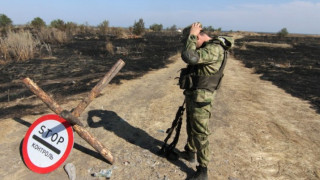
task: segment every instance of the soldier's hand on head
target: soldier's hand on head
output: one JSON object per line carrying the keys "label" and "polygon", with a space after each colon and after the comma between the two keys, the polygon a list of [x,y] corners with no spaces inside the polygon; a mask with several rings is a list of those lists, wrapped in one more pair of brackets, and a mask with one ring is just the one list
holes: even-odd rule
{"label": "soldier's hand on head", "polygon": [[190,35],[194,35],[197,36],[200,32],[202,30],[202,26],[201,23],[197,22],[198,23],[193,23],[190,30]]}

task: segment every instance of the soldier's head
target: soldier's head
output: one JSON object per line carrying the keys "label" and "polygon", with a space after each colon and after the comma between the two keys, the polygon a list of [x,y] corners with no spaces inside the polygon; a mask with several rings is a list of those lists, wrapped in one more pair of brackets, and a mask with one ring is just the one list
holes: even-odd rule
{"label": "soldier's head", "polygon": [[183,29],[182,36],[182,42],[185,43],[186,43],[187,40],[190,34],[190,30],[191,32],[192,28],[194,28],[198,29],[198,30],[196,34],[194,34],[197,38],[197,42],[196,46],[197,48],[201,47],[203,43],[211,39],[202,29],[202,24],[198,22],[199,23],[193,23],[192,25],[188,26],[187,27]]}
{"label": "soldier's head", "polygon": [[203,43],[212,39],[210,36],[207,36],[209,35],[204,32],[202,31],[201,30],[197,37],[197,40],[196,47],[199,48],[203,45]]}

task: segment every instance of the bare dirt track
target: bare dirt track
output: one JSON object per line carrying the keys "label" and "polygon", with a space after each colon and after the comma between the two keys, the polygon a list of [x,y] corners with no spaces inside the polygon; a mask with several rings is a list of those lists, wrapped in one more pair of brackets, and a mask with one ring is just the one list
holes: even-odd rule
{"label": "bare dirt track", "polygon": [[[231,56],[226,67],[222,88],[218,92],[210,125],[212,133],[210,137],[212,159],[209,165],[209,179],[320,179],[320,142],[319,138],[320,116],[313,102],[293,95],[288,92],[268,79],[264,80],[254,69],[248,68],[240,61]],[[144,75],[131,80],[122,80],[117,84],[110,84],[98,98],[94,100],[82,115],[81,120],[89,125],[87,129],[95,135],[105,146],[109,148],[116,159],[115,165],[111,165],[104,161],[98,153],[76,134],[74,147],[70,155],[63,165],[67,163],[73,163],[76,167],[77,179],[99,179],[90,175],[103,169],[113,168],[111,179],[184,179],[191,175],[194,171],[196,163],[189,163],[183,160],[171,162],[156,154],[166,134],[163,132],[170,126],[177,109],[183,101],[182,91],[177,86],[178,71],[184,64],[178,54],[168,59],[168,65],[158,70],[153,70]],[[44,175],[33,173],[24,165],[20,152],[21,142],[28,128],[34,120],[43,115],[51,112],[42,108],[38,114],[6,117],[1,119],[0,144],[0,179],[69,179],[62,166],[53,172]],[[69,97],[68,101],[59,101],[65,109],[69,110],[75,107],[86,93]],[[186,134],[183,130],[177,148],[181,150],[186,140]]]}

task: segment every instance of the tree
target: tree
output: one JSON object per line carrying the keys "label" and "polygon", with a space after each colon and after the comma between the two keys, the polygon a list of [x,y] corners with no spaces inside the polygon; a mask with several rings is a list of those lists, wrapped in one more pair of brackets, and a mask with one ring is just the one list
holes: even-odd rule
{"label": "tree", "polygon": [[50,26],[58,29],[64,31],[66,26],[65,27],[65,22],[63,20],[59,19],[51,21]]}
{"label": "tree", "polygon": [[37,29],[39,29],[46,26],[46,23],[39,17],[34,18],[31,22],[31,26]]}
{"label": "tree", "polygon": [[163,25],[161,24],[154,24],[149,27],[149,28],[154,31],[156,32],[160,32],[163,28]]}
{"label": "tree", "polygon": [[205,27],[203,28],[205,32],[206,31],[213,32],[214,30],[215,29],[211,26],[207,26],[209,27]]}
{"label": "tree", "polygon": [[288,32],[287,28],[283,28],[276,34],[280,37],[284,37],[288,36],[289,33]]}
{"label": "tree", "polygon": [[171,31],[177,31],[177,26],[176,25],[172,25],[169,29]]}
{"label": "tree", "polygon": [[12,25],[12,20],[9,18],[4,14],[0,14],[0,27],[7,27]]}
{"label": "tree", "polygon": [[145,31],[144,22],[142,18],[141,17],[137,23],[135,20],[133,27],[133,33],[136,35],[140,35]]}

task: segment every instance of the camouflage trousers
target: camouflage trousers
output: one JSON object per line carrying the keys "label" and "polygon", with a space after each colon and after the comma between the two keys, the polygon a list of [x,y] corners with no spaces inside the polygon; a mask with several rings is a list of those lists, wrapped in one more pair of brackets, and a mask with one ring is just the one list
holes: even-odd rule
{"label": "camouflage trousers", "polygon": [[197,153],[197,160],[200,166],[207,167],[210,160],[210,156],[208,136],[210,135],[210,131],[208,126],[209,120],[211,116],[213,102],[216,92],[216,91],[212,92],[207,90],[201,89],[196,90],[185,90],[184,93],[186,100],[186,108],[187,122],[186,126],[188,138],[185,148]]}

